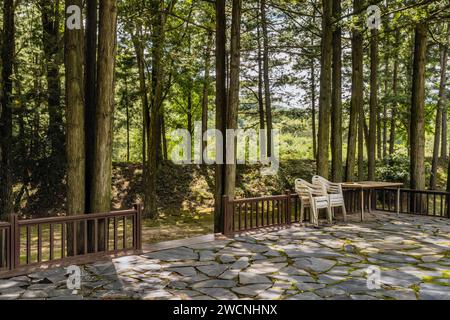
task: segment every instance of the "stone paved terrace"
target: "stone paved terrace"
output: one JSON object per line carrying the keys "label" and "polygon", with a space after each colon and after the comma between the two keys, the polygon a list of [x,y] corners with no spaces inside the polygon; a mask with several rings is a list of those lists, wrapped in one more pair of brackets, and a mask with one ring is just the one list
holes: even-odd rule
{"label": "stone paved terrace", "polygon": [[[130,256],[83,266],[82,289],[75,296],[66,287],[66,272],[63,268],[44,271],[0,281],[0,299],[253,299],[291,299],[295,300],[346,299],[409,299],[450,299],[450,220],[433,218],[382,213],[372,213],[366,223],[357,222],[358,215],[353,215],[348,225],[340,224],[319,229],[296,227],[276,231],[247,234],[233,239],[220,240],[144,254],[140,256]],[[371,290],[367,287],[366,271],[369,266],[380,266],[382,288]]]}

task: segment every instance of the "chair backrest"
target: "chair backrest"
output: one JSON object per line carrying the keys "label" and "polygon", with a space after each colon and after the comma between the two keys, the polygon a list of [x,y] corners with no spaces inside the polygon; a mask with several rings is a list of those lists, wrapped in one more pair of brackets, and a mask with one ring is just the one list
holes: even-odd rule
{"label": "chair backrest", "polygon": [[311,194],[311,189],[308,185],[310,184],[308,182],[302,179],[296,179],[295,182],[295,190],[297,194],[298,194],[300,198],[309,198]]}
{"label": "chair backrest", "polygon": [[312,181],[314,185],[321,185],[325,188],[328,193],[333,193],[331,194],[338,193],[342,193],[342,189],[340,184],[331,182],[323,177],[318,175],[314,175],[316,176],[313,176]]}
{"label": "chair backrest", "polygon": [[298,195],[302,198],[308,198],[314,195],[314,196],[321,195],[326,195],[327,193],[324,187],[321,186],[316,184],[316,185],[310,183],[302,179],[296,179],[295,182],[295,189]]}

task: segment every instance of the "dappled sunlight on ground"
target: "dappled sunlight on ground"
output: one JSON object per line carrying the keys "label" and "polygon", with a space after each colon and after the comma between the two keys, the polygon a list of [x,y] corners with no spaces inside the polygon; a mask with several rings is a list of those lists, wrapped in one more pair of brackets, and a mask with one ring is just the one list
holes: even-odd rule
{"label": "dappled sunlight on ground", "polygon": [[[358,214],[351,215],[348,224],[338,223],[331,226],[323,226],[318,229],[294,225],[290,228],[253,231],[231,238],[222,237],[213,241],[198,243],[186,241],[159,251],[148,252],[141,255],[129,256],[83,266],[82,289],[75,295],[65,288],[65,270],[60,268],[0,281],[0,299],[69,299],[167,299],[204,300],[208,299],[231,300],[242,299],[281,300],[375,300],[379,299],[398,300],[450,300],[450,219],[374,212],[366,215],[367,221],[361,224]],[[368,285],[370,268],[378,268],[380,275],[375,286]],[[182,232],[183,224],[175,224],[177,232]],[[185,215],[190,224],[195,216]]]}

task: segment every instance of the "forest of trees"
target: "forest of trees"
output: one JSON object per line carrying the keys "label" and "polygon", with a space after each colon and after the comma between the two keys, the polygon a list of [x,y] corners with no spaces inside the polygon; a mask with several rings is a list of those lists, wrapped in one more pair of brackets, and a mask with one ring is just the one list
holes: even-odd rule
{"label": "forest of trees", "polygon": [[[60,197],[62,188],[66,215],[111,211],[112,163],[142,163],[144,186],[144,216],[154,218],[158,210],[156,196],[157,174],[165,160],[169,160],[174,143],[170,136],[172,130],[183,128],[193,133],[195,121],[201,121],[203,133],[209,128],[221,130],[241,128],[268,129],[267,148],[269,155],[273,147],[269,130],[281,127],[280,114],[288,114],[291,119],[301,118],[306,124],[302,129],[282,124],[297,139],[293,148],[306,144],[311,145],[308,157],[316,160],[317,173],[337,182],[378,179],[376,167],[393,165],[393,159],[402,155],[409,163],[409,187],[416,189],[438,189],[438,171],[448,163],[448,54],[450,39],[450,1],[445,0],[168,0],[0,0],[1,91],[0,96],[0,219],[14,212],[19,212],[24,199],[35,196]],[[235,196],[236,172],[240,168],[235,164],[216,164],[215,169],[215,226],[220,231],[223,195]],[[380,8],[380,28],[369,27],[378,22],[373,4]],[[283,160],[290,155],[281,149]],[[294,133],[307,131],[307,135]]]}

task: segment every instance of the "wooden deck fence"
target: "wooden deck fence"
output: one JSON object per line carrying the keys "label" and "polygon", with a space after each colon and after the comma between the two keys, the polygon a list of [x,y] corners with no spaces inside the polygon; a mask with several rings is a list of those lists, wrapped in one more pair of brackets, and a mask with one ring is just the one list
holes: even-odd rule
{"label": "wooden deck fence", "polygon": [[33,267],[45,264],[67,264],[75,261],[80,262],[94,259],[100,255],[118,255],[141,250],[141,222],[142,210],[141,205],[136,205],[133,209],[106,213],[22,220],[16,215],[12,215],[9,222],[0,222],[0,277]]}
{"label": "wooden deck fence", "polygon": [[[229,235],[235,233],[250,231],[270,227],[280,227],[289,225],[293,223],[298,223],[300,219],[300,201],[296,193],[287,190],[284,195],[268,196],[252,198],[238,199],[231,199],[226,196],[223,197],[224,215],[224,234]],[[400,213],[405,213],[450,218],[449,206],[450,196],[448,192],[400,189]],[[367,194],[366,197],[371,196],[372,210],[391,212],[396,213],[396,201],[397,189],[376,189],[371,195]],[[357,212],[360,208],[360,191],[356,190],[346,190],[344,195],[347,211],[351,213]],[[309,219],[309,211],[305,208],[305,219]],[[365,210],[368,210],[369,201],[365,201]]]}
{"label": "wooden deck fence", "polygon": [[[449,206],[450,196],[450,192],[436,191],[422,190],[400,189],[400,204],[399,213],[406,213],[429,216],[450,218]],[[395,212],[397,211],[396,204],[396,199],[397,189],[384,189],[382,190],[376,190],[376,205],[375,209],[380,211]]]}

